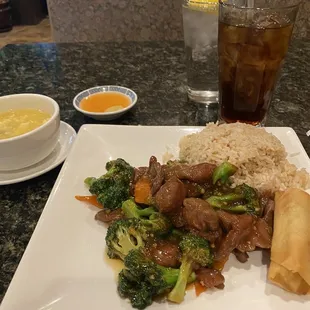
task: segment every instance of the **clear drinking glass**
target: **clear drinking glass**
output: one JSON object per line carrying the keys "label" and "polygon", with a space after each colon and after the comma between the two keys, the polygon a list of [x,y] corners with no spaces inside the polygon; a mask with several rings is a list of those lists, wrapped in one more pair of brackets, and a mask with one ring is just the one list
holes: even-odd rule
{"label": "clear drinking glass", "polygon": [[203,103],[207,105],[211,103],[218,102],[218,64],[216,60],[218,57],[218,51],[217,47],[218,39],[218,0],[202,1],[197,0],[193,1],[187,0],[183,0],[183,23],[185,47],[187,74],[187,86],[189,98],[194,101]]}
{"label": "clear drinking glass", "polygon": [[219,19],[219,90],[220,94],[219,105],[219,114],[221,120],[228,123],[239,121],[255,125],[264,125],[266,117],[283,62],[287,52],[299,6],[298,1],[296,5],[284,6],[279,1],[275,8],[271,1],[254,1],[229,0],[220,2]]}

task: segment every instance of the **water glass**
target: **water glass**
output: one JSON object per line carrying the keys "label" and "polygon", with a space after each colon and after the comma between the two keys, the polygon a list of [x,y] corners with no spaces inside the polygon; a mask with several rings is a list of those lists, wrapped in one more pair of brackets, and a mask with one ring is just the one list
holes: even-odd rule
{"label": "water glass", "polygon": [[187,85],[188,95],[191,100],[202,103],[207,105],[211,103],[218,102],[218,63],[216,60],[218,57],[217,45],[218,39],[218,0],[208,1],[195,1],[183,0],[183,22],[185,49],[187,77]]}

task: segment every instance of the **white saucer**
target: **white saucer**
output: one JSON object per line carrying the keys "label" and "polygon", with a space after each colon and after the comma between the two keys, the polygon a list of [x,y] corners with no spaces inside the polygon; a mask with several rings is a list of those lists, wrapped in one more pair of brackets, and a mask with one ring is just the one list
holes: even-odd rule
{"label": "white saucer", "polygon": [[26,168],[18,170],[10,171],[0,171],[0,185],[4,185],[17,183],[31,179],[41,175],[51,170],[60,164],[65,160],[72,145],[76,137],[76,131],[68,124],[62,121],[60,123],[60,136],[59,141],[56,147],[52,153],[47,157],[43,160],[36,164]]}

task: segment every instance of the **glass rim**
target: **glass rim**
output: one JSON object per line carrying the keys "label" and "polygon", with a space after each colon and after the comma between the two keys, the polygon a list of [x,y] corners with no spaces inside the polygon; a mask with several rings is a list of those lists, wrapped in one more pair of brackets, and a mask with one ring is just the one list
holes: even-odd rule
{"label": "glass rim", "polygon": [[183,0],[183,5],[186,4],[210,4],[219,5],[219,2],[210,1],[206,0],[202,1],[196,0]]}
{"label": "glass rim", "polygon": [[246,7],[234,4],[228,3],[224,0],[219,0],[218,4],[221,6],[225,7],[229,7],[238,9],[243,10],[247,10],[251,11],[252,10],[259,11],[276,10],[291,9],[299,7],[302,1],[298,1],[298,3],[292,5],[286,5],[278,7],[271,7],[273,6],[267,7]]}

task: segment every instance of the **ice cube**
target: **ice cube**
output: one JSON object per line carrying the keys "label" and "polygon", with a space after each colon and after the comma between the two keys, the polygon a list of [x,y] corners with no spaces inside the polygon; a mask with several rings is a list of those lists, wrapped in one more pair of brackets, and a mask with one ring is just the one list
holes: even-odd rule
{"label": "ice cube", "polygon": [[238,63],[235,80],[235,89],[236,99],[234,105],[234,109],[241,111],[251,112],[255,112],[258,105],[263,103],[259,102],[263,79],[264,73],[264,65],[258,66],[246,65],[242,63]]}
{"label": "ice cube", "polygon": [[246,38],[246,31],[247,29],[243,27],[233,26],[225,24],[221,24],[220,26],[219,35],[220,41],[222,41],[228,43],[244,43]]}
{"label": "ice cube", "polygon": [[264,65],[265,61],[265,50],[264,46],[259,46],[247,44],[243,44],[240,46],[239,53],[239,62],[243,63],[244,64],[259,66]]}
{"label": "ice cube", "polygon": [[228,43],[224,44],[222,43],[223,46],[221,47],[224,55],[231,59],[232,61],[237,62],[239,55],[240,44],[236,44]]}
{"label": "ice cube", "polygon": [[245,43],[252,45],[260,46],[264,46],[264,41],[263,39],[265,30],[252,27],[248,27],[246,39],[246,41]]}
{"label": "ice cube", "polygon": [[228,82],[233,81],[235,77],[235,73],[237,65],[237,63],[233,62],[230,58],[222,56],[220,56],[219,58],[219,62],[220,80],[223,82]]}
{"label": "ice cube", "polygon": [[280,60],[284,58],[287,52],[293,27],[292,24],[291,26],[287,26],[282,28],[272,29],[266,29],[263,38],[266,49],[268,52],[268,58],[272,60]]}

